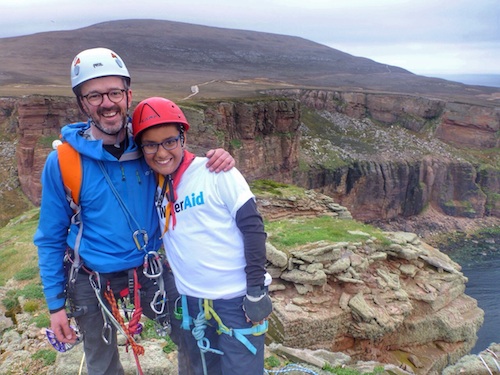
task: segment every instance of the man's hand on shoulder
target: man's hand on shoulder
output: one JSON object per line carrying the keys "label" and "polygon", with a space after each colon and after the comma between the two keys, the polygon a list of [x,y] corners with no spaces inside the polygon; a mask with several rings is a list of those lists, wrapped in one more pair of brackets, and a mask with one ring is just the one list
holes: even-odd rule
{"label": "man's hand on shoulder", "polygon": [[233,157],[228,152],[221,148],[213,150],[209,150],[206,155],[209,159],[206,165],[208,169],[212,172],[218,173],[222,171],[227,172],[235,166],[235,161]]}

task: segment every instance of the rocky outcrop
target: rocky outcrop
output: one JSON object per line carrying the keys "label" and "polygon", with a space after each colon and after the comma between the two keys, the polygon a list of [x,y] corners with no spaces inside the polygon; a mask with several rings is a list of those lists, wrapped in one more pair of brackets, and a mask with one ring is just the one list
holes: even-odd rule
{"label": "rocky outcrop", "polygon": [[367,117],[386,125],[398,125],[417,132],[429,125],[429,121],[434,121],[435,131],[435,136],[447,143],[478,149],[488,149],[500,147],[500,139],[497,135],[500,130],[500,108],[493,103],[489,106],[468,104],[426,97],[395,94],[351,92],[294,89],[296,90],[269,90],[268,94],[280,96],[297,98],[305,105],[314,109],[341,113],[353,118],[360,119]]}
{"label": "rocky outcrop", "polygon": [[499,355],[500,353],[500,344],[492,343],[488,348],[477,355],[469,355],[462,357],[456,364],[446,367],[442,373],[442,375],[454,375],[458,374],[469,375],[488,375],[500,373]]}
{"label": "rocky outcrop", "polygon": [[185,108],[186,114],[195,131],[190,128],[190,142],[197,146],[201,146],[207,149],[221,145],[228,149],[237,161],[237,165],[247,179],[251,180],[269,178],[279,181],[292,181],[292,172],[298,166],[300,141],[300,103],[295,100],[279,100],[270,99],[245,102],[236,101],[230,102],[221,102],[214,105],[206,105],[201,113],[193,112],[191,108]]}
{"label": "rocky outcrop", "polygon": [[[56,352],[47,340],[46,329],[37,327],[32,314],[24,312],[20,312],[15,315],[16,324],[13,324],[11,319],[4,316],[3,306],[0,306],[1,313],[0,318],[0,374],[21,375],[52,375],[87,374],[83,351],[83,345],[79,344],[70,350],[63,353],[58,353],[55,363],[48,365],[34,354],[44,350],[50,353]],[[177,367],[176,352],[165,354],[162,349],[165,344],[165,340],[159,339],[153,339],[141,340],[141,336],[136,336],[137,344],[143,346],[146,354],[140,357],[140,364],[145,374],[170,375],[178,374]],[[129,375],[137,374],[137,367],[133,352],[130,348],[125,345],[125,339],[122,335],[118,336],[120,358],[124,368],[125,374]],[[17,283],[11,279],[4,287],[0,287],[0,296],[5,297],[5,294],[16,289]],[[21,299],[21,304],[24,305],[25,300]]]}
{"label": "rocky outcrop", "polygon": [[347,167],[334,170],[313,171],[314,179],[311,186],[332,197],[341,204],[349,208],[355,218],[367,222],[378,220],[389,220],[399,217],[409,217],[421,214],[424,209],[430,206],[446,215],[469,218],[481,218],[485,216],[498,216],[500,205],[498,194],[500,190],[500,171],[491,167],[480,171],[470,162],[432,156],[425,156],[420,160],[398,160],[382,162],[370,161],[357,161]]}
{"label": "rocky outcrop", "polygon": [[[420,240],[415,234],[403,232],[386,232],[387,243],[376,242],[365,233],[366,240],[355,243],[331,243],[327,239],[283,252],[272,246],[272,236],[267,245],[268,270],[274,278],[270,288],[274,302],[274,313],[271,319],[270,334],[274,341],[289,347],[327,350],[347,354],[354,360],[374,361],[404,366],[418,374],[440,374],[444,367],[454,363],[472,349],[477,339],[476,334],[483,322],[484,314],[475,301],[464,293],[467,279],[461,272],[461,267],[444,254]],[[268,211],[272,211],[269,206],[283,207],[284,198],[270,201],[259,199],[259,209],[264,202]],[[306,200],[321,201],[321,195],[310,191]],[[339,210],[332,207],[333,216],[337,216]],[[288,215],[302,214],[294,209]],[[296,198],[290,200],[294,206]]]}
{"label": "rocky outcrop", "polygon": [[19,138],[16,152],[19,181],[23,191],[27,196],[35,205],[39,205],[41,197],[41,185],[40,178],[46,157],[51,150],[52,141],[59,138],[60,129],[63,124],[69,123],[77,121],[80,115],[75,103],[74,99],[59,97],[53,97],[34,96],[21,98],[17,103],[17,131]]}
{"label": "rocky outcrop", "polygon": [[486,107],[461,103],[447,103],[441,120],[436,130],[436,136],[448,143],[467,148],[480,149],[490,149],[500,147],[500,138],[497,136],[500,129],[500,107]]}

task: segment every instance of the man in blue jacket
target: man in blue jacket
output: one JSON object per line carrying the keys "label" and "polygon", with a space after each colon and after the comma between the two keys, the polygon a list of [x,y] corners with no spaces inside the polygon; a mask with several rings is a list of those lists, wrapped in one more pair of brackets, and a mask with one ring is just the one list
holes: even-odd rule
{"label": "man in blue jacket", "polygon": [[[118,54],[106,48],[96,48],[83,51],[76,56],[71,66],[71,83],[80,108],[89,121],[64,126],[61,132],[63,139],[80,154],[83,174],[78,205],[68,203],[68,196],[64,189],[57,151],[49,154],[42,175],[42,195],[39,225],[33,241],[38,248],[40,273],[51,318],[51,328],[58,344],[73,345],[79,337],[69,323],[65,304],[68,296],[70,316],[74,316],[82,337],[89,375],[106,374],[118,375],[124,373],[118,354],[116,331],[127,335],[136,355],[142,354],[133,341],[132,320],[136,327],[141,311],[157,322],[160,331],[169,333],[173,304],[177,295],[172,277],[158,253],[162,243],[154,201],[156,182],[153,173],[144,160],[142,153],[131,137],[128,111],[131,105],[132,95],[128,70]],[[212,157],[206,166],[216,171],[231,169],[235,162],[227,152],[219,149],[206,154]],[[120,323],[115,301],[128,295],[136,309],[128,312],[131,316],[130,328]],[[189,370],[183,367],[179,346],[179,374],[188,374]],[[178,326],[173,324],[172,338],[178,345],[176,333]]]}

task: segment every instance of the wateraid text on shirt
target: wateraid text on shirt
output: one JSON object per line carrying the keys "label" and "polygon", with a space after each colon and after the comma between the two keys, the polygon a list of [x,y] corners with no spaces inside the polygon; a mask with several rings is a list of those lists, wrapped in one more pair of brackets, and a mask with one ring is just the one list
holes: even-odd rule
{"label": "wateraid text on shirt", "polygon": [[[203,192],[201,192],[197,195],[193,192],[190,197],[188,194],[184,199],[180,201],[176,201],[174,205],[174,209],[176,213],[195,206],[202,205],[206,202],[204,202]],[[162,218],[165,218],[165,213],[166,207],[162,205],[160,214]]]}

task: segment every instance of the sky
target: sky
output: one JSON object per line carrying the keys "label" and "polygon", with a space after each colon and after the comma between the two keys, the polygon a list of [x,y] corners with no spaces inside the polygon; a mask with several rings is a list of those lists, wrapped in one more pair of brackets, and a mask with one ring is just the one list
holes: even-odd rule
{"label": "sky", "polygon": [[83,1],[65,0],[1,0],[0,13],[2,17],[0,24],[0,38],[32,34],[40,32],[76,29],[107,21],[130,19],[157,19],[184,22],[208,26],[264,32],[301,37],[356,56],[366,57],[381,63],[398,66],[420,75],[434,76],[450,74],[500,74],[500,0],[249,0],[89,0]]}

